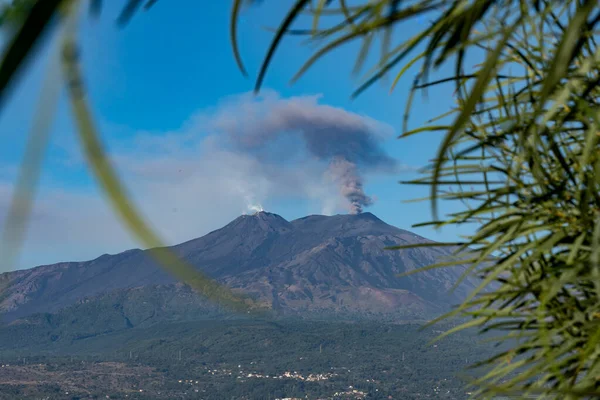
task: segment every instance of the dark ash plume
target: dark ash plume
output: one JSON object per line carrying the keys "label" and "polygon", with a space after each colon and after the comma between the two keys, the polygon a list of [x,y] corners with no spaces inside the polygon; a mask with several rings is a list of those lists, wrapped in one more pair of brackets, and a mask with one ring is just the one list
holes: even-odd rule
{"label": "dark ash plume", "polygon": [[356,165],[342,158],[334,158],[329,165],[329,172],[334,181],[339,185],[340,192],[349,203],[349,212],[352,214],[358,214],[363,211],[363,207],[371,205],[373,202],[372,198],[365,194],[363,187],[362,180],[357,171]]}
{"label": "dark ash plume", "polygon": [[227,111],[221,112],[213,122],[213,127],[227,134],[231,145],[239,151],[253,155],[266,162],[287,163],[303,151],[318,161],[325,162],[328,166],[324,173],[338,185],[340,194],[348,201],[350,213],[360,213],[364,207],[371,205],[373,201],[364,191],[362,173],[370,171],[392,172],[397,165],[395,160],[391,158],[384,152],[379,143],[383,133],[392,129],[375,121],[339,108],[318,104],[317,96],[285,99],[281,99],[271,94],[257,98],[244,100]]}

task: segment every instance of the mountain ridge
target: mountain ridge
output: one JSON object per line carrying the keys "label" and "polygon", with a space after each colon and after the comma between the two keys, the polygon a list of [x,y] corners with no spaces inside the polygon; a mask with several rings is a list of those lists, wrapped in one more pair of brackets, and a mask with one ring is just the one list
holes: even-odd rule
{"label": "mountain ridge", "polygon": [[[253,296],[281,313],[309,314],[314,312],[396,314],[409,310],[441,312],[449,303],[456,302],[474,285],[467,280],[454,295],[444,293],[466,268],[435,270],[398,279],[398,274],[428,265],[450,254],[449,249],[435,247],[388,251],[386,247],[404,244],[434,242],[408,231],[389,225],[371,213],[332,216],[312,215],[289,221],[276,214],[262,211],[251,215],[242,215],[226,225],[203,236],[170,247],[176,254],[227,286]],[[157,265],[146,250],[132,249],[114,255],[104,254],[90,261],[56,263],[23,270],[0,274],[0,314],[6,322],[41,312],[56,312],[86,297],[100,296],[113,291],[153,285],[169,285],[177,282]]]}

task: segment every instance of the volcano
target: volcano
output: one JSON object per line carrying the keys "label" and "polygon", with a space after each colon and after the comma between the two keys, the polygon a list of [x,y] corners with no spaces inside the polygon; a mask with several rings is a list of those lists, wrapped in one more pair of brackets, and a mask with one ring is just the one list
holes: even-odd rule
{"label": "volcano", "polygon": [[[407,315],[434,315],[447,310],[450,305],[460,302],[475,285],[474,279],[465,279],[453,292],[448,291],[466,269],[466,265],[432,270],[402,277],[397,275],[432,264],[452,255],[448,247],[423,247],[401,250],[386,250],[391,246],[427,243],[434,243],[416,234],[390,225],[368,212],[352,215],[313,215],[290,221],[276,214],[261,211],[251,215],[240,216],[222,228],[201,237],[172,247],[175,253],[221,283],[255,298],[279,314],[309,317],[317,315],[369,316],[375,318],[400,318]],[[170,290],[177,291],[183,287],[158,266],[145,250],[134,249],[115,255],[104,255],[87,262],[66,262],[0,274],[0,314],[4,321],[12,321],[37,313],[55,313],[66,307],[119,293],[138,293],[142,289],[149,295]]]}

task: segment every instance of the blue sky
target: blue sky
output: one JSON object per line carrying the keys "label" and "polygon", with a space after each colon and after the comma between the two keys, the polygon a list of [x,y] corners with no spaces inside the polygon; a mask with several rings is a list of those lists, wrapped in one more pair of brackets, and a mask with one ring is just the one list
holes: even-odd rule
{"label": "blue sky", "polygon": [[[317,180],[322,174],[316,164],[282,165],[278,179],[248,172],[261,170],[254,160],[234,154],[223,147],[217,132],[212,130],[218,116],[225,114],[234,119],[255,102],[249,92],[272,35],[262,27],[274,25],[284,13],[288,2],[267,2],[244,13],[240,26],[240,48],[251,78],[243,78],[234,61],[228,35],[229,2],[202,2],[181,0],[176,3],[158,2],[152,11],[138,14],[126,28],[118,29],[114,22],[119,9],[107,7],[98,20],[83,19],[81,28],[83,65],[91,103],[105,144],[124,179],[145,215],[168,243],[175,243],[205,234],[224,225],[243,212],[249,202],[260,203],[267,210],[291,219],[314,213],[341,213],[346,211],[334,202],[325,208],[323,198],[335,196],[330,187]],[[401,185],[396,182],[414,176],[412,169],[422,166],[433,156],[439,142],[439,136],[422,135],[397,141],[412,74],[400,82],[393,94],[389,93],[390,79],[375,86],[353,101],[349,97],[358,80],[351,75],[357,46],[349,46],[321,60],[298,82],[290,87],[289,80],[314,49],[290,38],[276,55],[265,81],[265,94],[275,105],[289,104],[290,99],[307,100],[313,108],[333,107],[341,113],[370,118],[381,128],[383,149],[403,167],[393,174],[365,172],[365,191],[377,201],[368,209],[386,222],[436,240],[455,240],[460,232],[451,227],[437,233],[429,228],[410,229],[411,225],[430,219],[430,204],[426,202],[406,204],[402,201],[427,196],[427,189]],[[120,225],[106,204],[82,158],[63,92],[60,99],[36,203],[25,246],[13,269],[60,261],[85,260],[139,246]],[[31,123],[52,41],[48,40],[19,83],[0,117],[0,223],[4,217]],[[453,106],[451,85],[431,92],[427,102],[418,96],[411,115],[411,127],[417,126]],[[424,20],[408,23],[396,35],[407,35],[419,28]],[[280,182],[296,177],[299,183],[289,190]]]}

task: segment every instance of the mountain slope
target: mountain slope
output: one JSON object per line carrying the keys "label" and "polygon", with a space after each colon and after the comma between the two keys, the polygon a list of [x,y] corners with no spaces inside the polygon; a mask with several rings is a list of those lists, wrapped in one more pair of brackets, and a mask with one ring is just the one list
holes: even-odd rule
{"label": "mountain slope", "polygon": [[[466,267],[436,270],[399,278],[398,274],[428,265],[451,254],[447,248],[426,247],[397,251],[384,250],[389,246],[431,242],[417,235],[386,224],[371,213],[354,215],[310,216],[289,222],[275,214],[261,212],[251,216],[241,216],[222,228],[199,238],[172,247],[173,251],[211,276],[229,286],[243,291],[268,304],[275,310],[284,314],[348,314],[397,315],[427,312],[439,312],[462,298],[474,286],[468,279],[451,294],[447,292]],[[151,258],[147,251],[132,250],[116,255],[104,255],[92,261],[54,264],[0,275],[0,312],[6,322],[38,312],[55,312],[86,298],[94,298],[118,290],[126,290],[153,285],[167,285],[175,283]]]}

